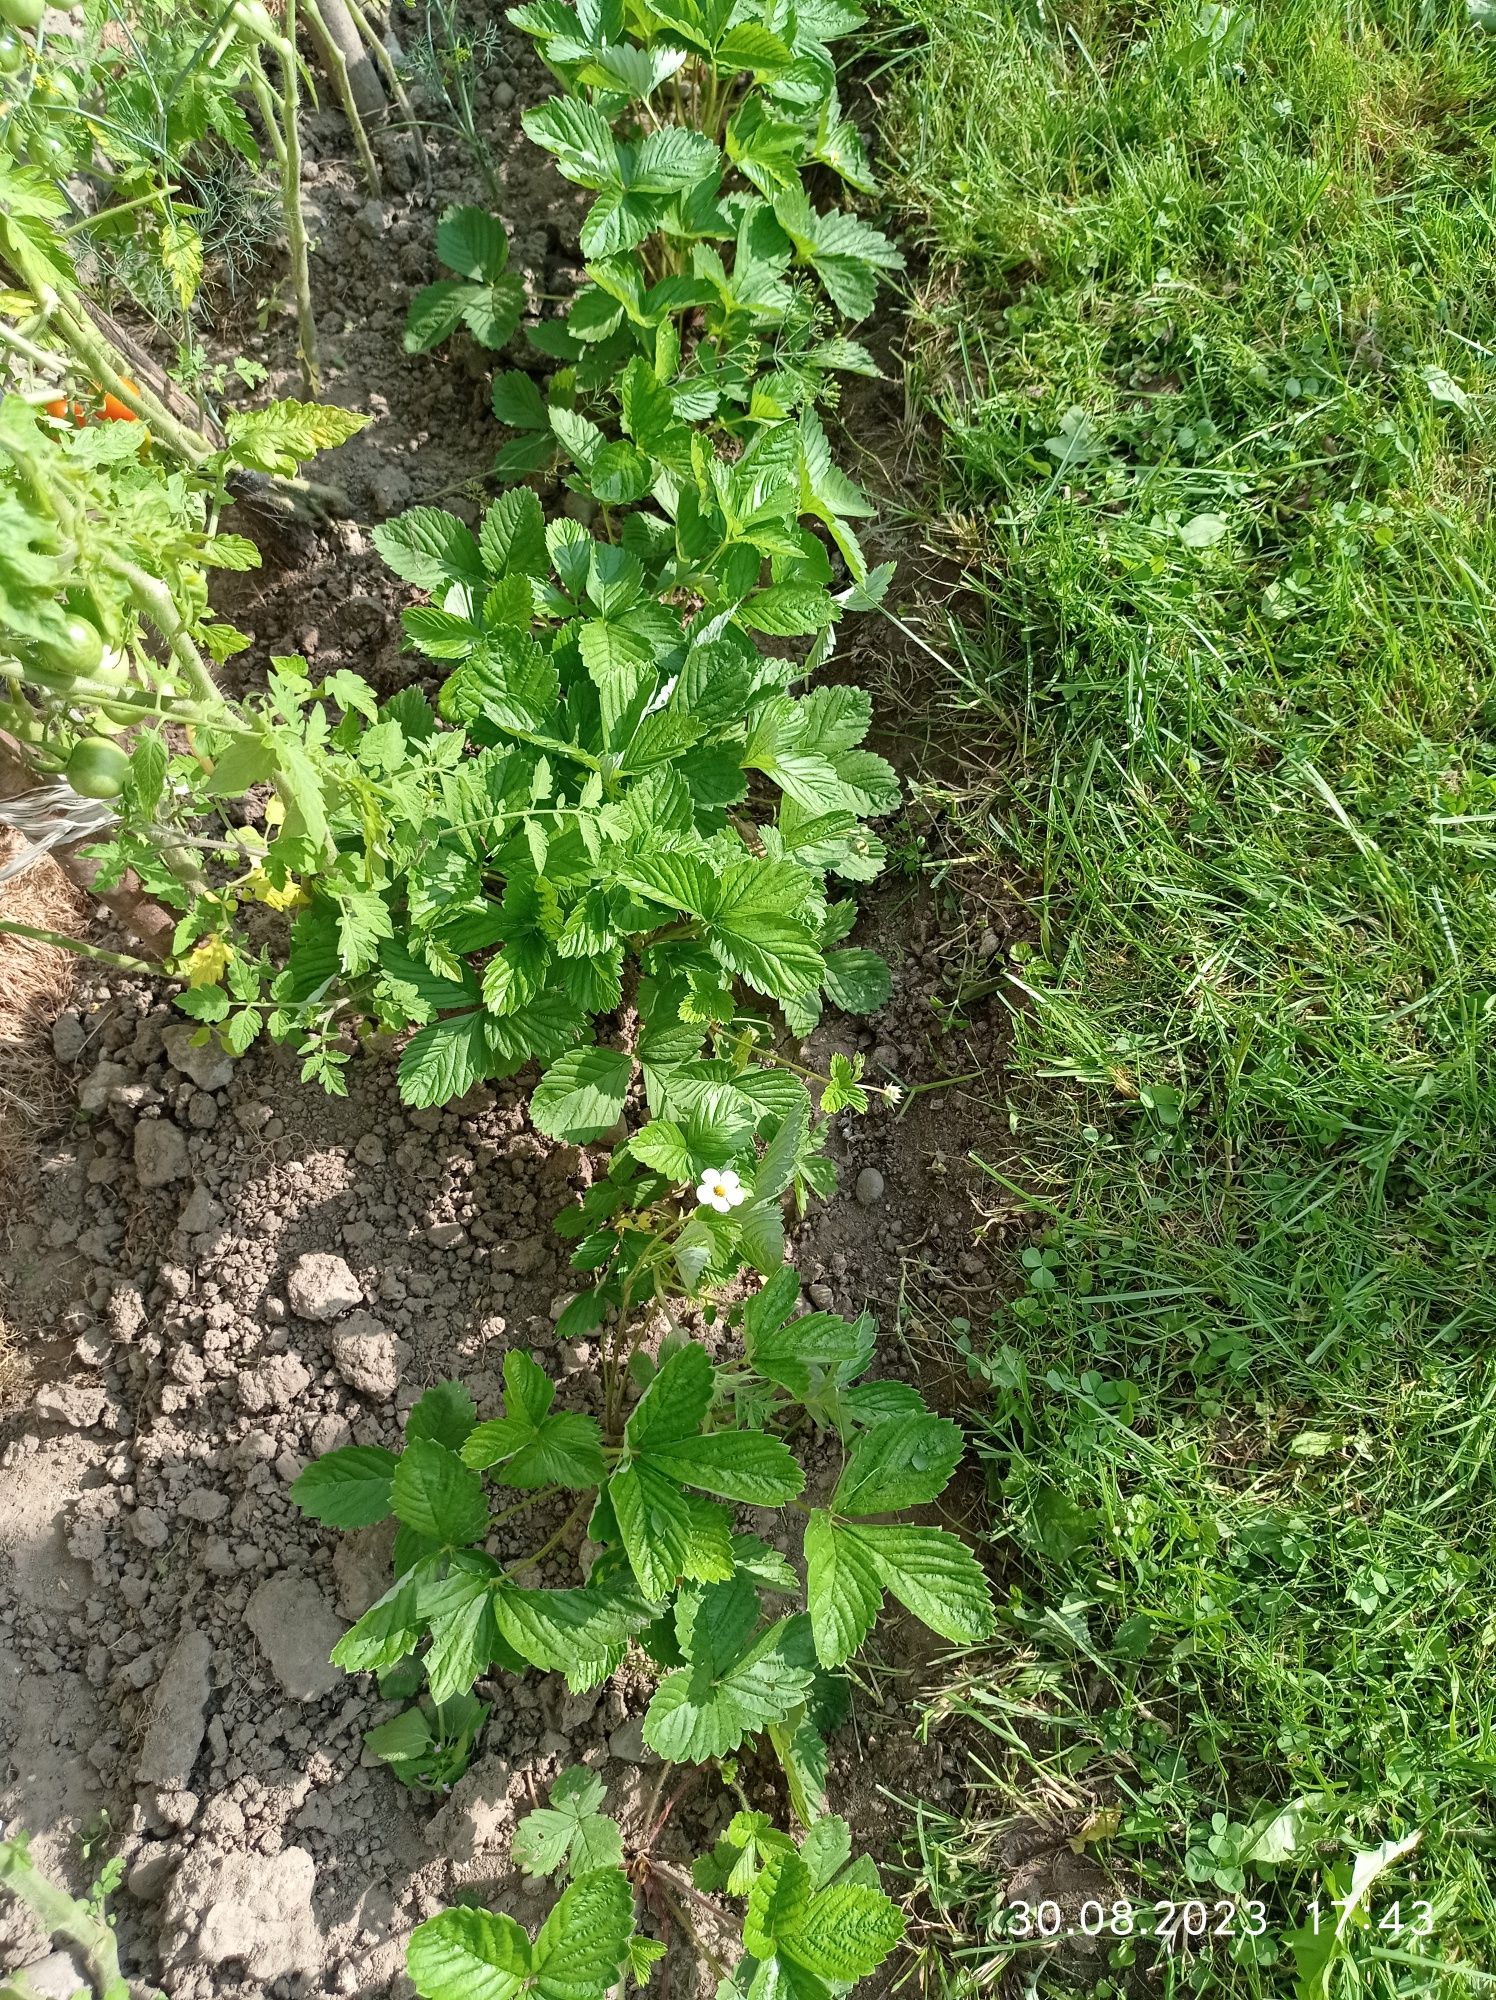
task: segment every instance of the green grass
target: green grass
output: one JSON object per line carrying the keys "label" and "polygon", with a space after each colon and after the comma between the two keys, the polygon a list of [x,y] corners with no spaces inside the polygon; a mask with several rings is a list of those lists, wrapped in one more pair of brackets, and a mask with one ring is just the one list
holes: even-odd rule
{"label": "green grass", "polygon": [[[1295,0],[1258,8],[899,0],[879,73],[884,168],[925,259],[911,288],[908,375],[931,491],[918,525],[969,584],[933,698],[1000,756],[951,806],[954,837],[1026,903],[1032,941],[1002,969],[1017,1036],[989,1155],[1046,1226],[1010,1310],[967,1337],[1010,1603],[1005,1644],[968,1666],[952,1698],[990,1732],[991,1790],[965,1819],[927,1823],[927,1875],[970,1985],[1004,1960],[996,1827],[1016,1813],[1072,1828],[1100,1801],[1121,1808],[1120,1827],[1089,1850],[1140,1894],[1260,1894],[1271,1916],[1262,1944],[1160,1963],[1149,1991],[1468,1994],[1496,1967],[1496,571],[1491,422],[1496,408],[1496,48],[1457,7]],[[1421,1844],[1376,1883],[1372,1915],[1420,1895],[1436,1906],[1429,1939],[1354,1924],[1324,1971],[1287,1936],[1354,1855],[1418,1833]],[[1130,1977],[1013,1950],[1044,1992],[1102,1992]]]}

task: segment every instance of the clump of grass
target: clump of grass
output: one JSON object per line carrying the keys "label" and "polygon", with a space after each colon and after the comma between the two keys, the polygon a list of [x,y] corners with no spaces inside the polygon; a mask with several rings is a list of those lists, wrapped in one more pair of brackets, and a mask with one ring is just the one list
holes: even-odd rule
{"label": "clump of grass", "polygon": [[[933,538],[960,553],[980,616],[953,631],[943,702],[1012,746],[963,810],[961,834],[1028,896],[1035,942],[1009,966],[1019,1076],[1004,1107],[1025,1159],[1000,1171],[1036,1199],[1047,1224],[994,1341],[962,1336],[992,1402],[987,1455],[1027,1664],[989,1667],[960,1697],[984,1721],[1006,1672],[1045,1716],[1041,1755],[1009,1747],[993,1778],[1015,1811],[1037,1759],[1100,1776],[1125,1810],[1106,1852],[1143,1886],[1269,1895],[1270,1938],[1211,1961],[1221,1991],[1291,1990],[1307,1962],[1284,1938],[1350,1853],[1421,1834],[1338,1945],[1326,1992],[1461,1991],[1496,1949],[1492,1888],[1496,1315],[1496,982],[1496,559],[1490,426],[1496,403],[1496,47],[1459,10],[1294,0],[1275,8],[901,1],[884,118],[896,185],[930,260],[913,307],[911,385],[932,442]],[[1437,1936],[1402,1941],[1374,1923],[1398,1895],[1434,1903]]]}

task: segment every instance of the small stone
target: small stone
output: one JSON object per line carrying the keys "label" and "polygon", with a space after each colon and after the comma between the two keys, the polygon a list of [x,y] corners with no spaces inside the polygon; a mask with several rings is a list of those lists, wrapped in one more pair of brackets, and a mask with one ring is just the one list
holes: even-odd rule
{"label": "small stone", "polygon": [[531,1274],[543,1263],[548,1249],[544,1238],[533,1236],[495,1245],[490,1261],[495,1270],[522,1276]]}
{"label": "small stone", "polygon": [[128,1662],[121,1670],[120,1678],[124,1685],[136,1691],[142,1691],[149,1687],[156,1676],[156,1662],[154,1652],[147,1650]]}
{"label": "small stone", "polygon": [[351,1427],[345,1417],[330,1413],[315,1421],[310,1434],[310,1448],[312,1457],[320,1457],[331,1451],[343,1448],[352,1442]]}
{"label": "small stone", "polygon": [[35,1408],[38,1418],[44,1421],[62,1423],[74,1429],[88,1429],[98,1424],[103,1414],[106,1398],[103,1388],[94,1384],[63,1384],[44,1387],[37,1395]]}
{"label": "small stone", "polygon": [[177,1512],[179,1518],[198,1523],[207,1523],[218,1520],[228,1511],[230,1504],[227,1495],[209,1488],[201,1488],[189,1491],[178,1505]]}
{"label": "small stone", "polygon": [[[179,1639],[169,1655],[158,1682],[151,1718],[136,1767],[136,1783],[179,1790],[188,1784],[202,1744],[211,1689],[210,1670],[213,1646],[206,1632],[189,1631]],[[185,1821],[168,1821],[173,1824],[190,1824],[191,1813]]]}
{"label": "small stone", "polygon": [[149,1507],[139,1507],[127,1516],[127,1524],[129,1531],[137,1543],[144,1549],[155,1550],[164,1546],[169,1538],[169,1527],[159,1512]]}
{"label": "small stone", "polygon": [[293,1354],[276,1354],[270,1356],[253,1368],[242,1371],[236,1380],[239,1404],[248,1414],[260,1414],[273,1409],[287,1409],[311,1386],[310,1370]]}
{"label": "small stone", "polygon": [[430,1225],[426,1233],[428,1242],[437,1249],[448,1250],[459,1248],[467,1242],[467,1235],[462,1225],[454,1222],[443,1222]]}
{"label": "small stone", "polygon": [[656,1763],[660,1761],[657,1755],[644,1741],[642,1718],[628,1718],[613,1730],[608,1739],[609,1752],[616,1760],[636,1764]]}
{"label": "small stone", "polygon": [[153,1902],[163,1894],[180,1857],[179,1851],[169,1843],[161,1842],[146,1846],[131,1865],[125,1882],[130,1895],[138,1901]]}
{"label": "small stone", "polygon": [[509,1795],[515,1777],[509,1762],[492,1754],[481,1759],[456,1783],[443,1807],[427,1821],[423,1834],[428,1845],[458,1864],[470,1863],[480,1854],[496,1848],[512,1829],[517,1811]]}
{"label": "small stone", "polygon": [[153,1189],[187,1177],[189,1172],[187,1141],[185,1136],[177,1126],[165,1119],[142,1119],[135,1127],[133,1154],[137,1179],[142,1189]]}
{"label": "small stone", "polygon": [[189,1236],[212,1233],[223,1226],[225,1219],[224,1209],[204,1185],[194,1187],[178,1219],[177,1227]]}
{"label": "small stone", "polygon": [[339,1615],[355,1622],[390,1588],[396,1523],[391,1519],[339,1537],[333,1553],[333,1570],[337,1585],[336,1605]]}
{"label": "small stone", "polygon": [[206,1043],[197,1046],[195,1039],[203,1030],[191,1023],[180,1023],[169,1026],[163,1031],[162,1040],[167,1059],[174,1068],[187,1077],[199,1090],[216,1091],[225,1088],[232,1080],[235,1062],[209,1028]]}
{"label": "small stone", "polygon": [[345,1384],[357,1393],[381,1400],[390,1400],[394,1395],[411,1352],[409,1345],[395,1336],[368,1312],[360,1309],[349,1316],[331,1337],[330,1346],[334,1365]]}
{"label": "small stone", "polygon": [[[127,1343],[136,1339],[146,1322],[147,1315],[144,1300],[138,1286],[122,1283],[114,1286],[109,1296],[106,1311],[110,1332],[117,1341]],[[165,1284],[167,1267],[163,1267],[160,1276]]]}
{"label": "small stone", "polygon": [[201,1802],[198,1794],[189,1790],[173,1787],[155,1788],[151,1795],[151,1806],[158,1822],[177,1831],[184,1831],[196,1817]]}
{"label": "small stone", "polygon": [[382,1139],[375,1132],[365,1132],[358,1140],[354,1148],[355,1158],[362,1164],[372,1168],[383,1164],[386,1157],[386,1150]]}
{"label": "small stone", "polygon": [[292,1310],[303,1318],[320,1322],[333,1321],[363,1303],[362,1290],[345,1260],[331,1252],[311,1252],[299,1257],[290,1273],[287,1285],[287,1297]]}
{"label": "small stone", "polygon": [[106,1107],[113,1092],[129,1084],[133,1074],[125,1065],[110,1061],[99,1061],[80,1086],[78,1100],[79,1110],[87,1114],[95,1114]]}
{"label": "small stone", "polygon": [[873,1207],[882,1200],[885,1190],[884,1176],[876,1169],[869,1166],[860,1172],[855,1183],[855,1198],[862,1207]]}
{"label": "small stone", "polygon": [[305,1577],[278,1576],[258,1586],[245,1606],[244,1619],[267,1656],[272,1672],[288,1694],[299,1701],[316,1701],[342,1684],[342,1673],[328,1658],[346,1628],[313,1582]]}
{"label": "small stone", "polygon": [[69,1065],[77,1061],[86,1045],[88,1037],[82,1019],[75,1010],[66,1009],[54,1020],[51,1036],[54,1055],[58,1062]]}

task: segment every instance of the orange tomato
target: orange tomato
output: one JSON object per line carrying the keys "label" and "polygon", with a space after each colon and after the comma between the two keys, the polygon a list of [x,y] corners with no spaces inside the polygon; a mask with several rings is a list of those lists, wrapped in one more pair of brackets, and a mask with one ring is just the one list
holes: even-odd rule
{"label": "orange tomato", "polygon": [[[82,428],[88,420],[85,404],[78,400],[69,401],[64,397],[57,397],[43,406],[46,415],[60,421],[70,417],[74,427]],[[104,421],[138,422],[137,414],[112,393],[105,391],[102,395],[98,416]],[[131,394],[138,395],[138,386],[131,378],[122,376],[122,383]],[[95,395],[99,394],[98,385],[93,385]]]}

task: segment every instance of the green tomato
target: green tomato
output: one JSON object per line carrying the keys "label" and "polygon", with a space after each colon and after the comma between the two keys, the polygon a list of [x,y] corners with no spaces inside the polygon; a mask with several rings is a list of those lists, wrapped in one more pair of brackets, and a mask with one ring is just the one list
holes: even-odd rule
{"label": "green tomato", "polygon": [[82,796],[98,799],[110,799],[119,795],[128,776],[130,759],[124,750],[104,737],[92,736],[81,739],[75,746],[68,759],[65,771],[67,782]]}
{"label": "green tomato", "polygon": [[44,10],[45,0],[0,0],[0,19],[13,28],[33,31],[40,26]]}
{"label": "green tomato", "polygon": [[40,650],[44,658],[44,664],[55,672],[72,677],[91,677],[102,664],[104,656],[103,641],[96,627],[80,616],[74,615],[66,619],[60,638],[41,643]]}
{"label": "green tomato", "polygon": [[0,75],[10,75],[18,71],[26,59],[27,46],[11,27],[0,27]]}
{"label": "green tomato", "polygon": [[56,132],[47,128],[41,128],[31,134],[26,143],[25,156],[28,164],[55,178],[60,178],[71,169],[73,162],[72,147]]}
{"label": "green tomato", "polygon": [[130,659],[124,652],[112,647],[106,647],[99,665],[88,677],[92,683],[122,688],[132,680]]}

